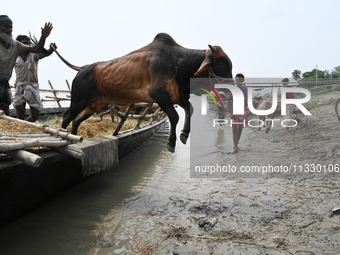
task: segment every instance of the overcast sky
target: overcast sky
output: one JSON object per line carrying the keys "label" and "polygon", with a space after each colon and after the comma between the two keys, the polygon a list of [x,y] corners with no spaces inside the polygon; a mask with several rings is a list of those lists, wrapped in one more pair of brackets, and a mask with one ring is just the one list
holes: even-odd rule
{"label": "overcast sky", "polygon": [[[13,37],[22,34],[28,34],[29,30],[40,39],[41,29],[45,22],[52,22],[54,27],[52,32],[45,45],[48,47],[51,42],[55,42],[60,53],[72,64],[80,66],[98,61],[110,60],[124,55],[150,43],[158,32],[165,32],[171,35],[177,43],[187,48],[198,49],[207,49],[209,44],[221,46],[233,62],[233,76],[242,71],[246,77],[290,77],[293,70],[298,69],[304,72],[314,69],[317,65],[320,70],[330,69],[340,65],[340,0],[286,0],[282,1],[268,0],[239,0],[235,1],[221,0],[173,0],[169,1],[155,0],[127,0],[123,1],[107,0],[95,0],[21,1],[12,0],[2,4],[1,11],[13,20]],[[47,79],[58,89],[66,89],[66,78],[71,84],[76,72],[61,62],[62,61],[54,54],[40,62],[39,67],[40,88],[48,88]],[[9,83],[14,84],[15,78],[14,73]]]}

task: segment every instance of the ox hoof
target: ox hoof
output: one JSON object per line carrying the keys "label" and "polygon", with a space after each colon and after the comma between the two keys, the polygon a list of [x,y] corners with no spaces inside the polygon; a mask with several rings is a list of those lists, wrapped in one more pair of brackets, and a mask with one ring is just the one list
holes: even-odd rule
{"label": "ox hoof", "polygon": [[176,152],[175,151],[175,147],[168,144],[167,145],[167,149],[172,153]]}
{"label": "ox hoof", "polygon": [[180,138],[181,142],[184,144],[186,144],[188,136],[183,133],[181,133]]}

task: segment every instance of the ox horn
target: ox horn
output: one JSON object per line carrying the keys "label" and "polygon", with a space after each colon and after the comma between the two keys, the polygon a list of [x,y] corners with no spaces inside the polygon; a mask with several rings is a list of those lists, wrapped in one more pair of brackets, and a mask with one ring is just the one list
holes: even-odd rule
{"label": "ox horn", "polygon": [[209,44],[210,45],[208,45],[210,49],[212,52],[212,53],[216,53],[216,51],[217,51],[215,47]]}

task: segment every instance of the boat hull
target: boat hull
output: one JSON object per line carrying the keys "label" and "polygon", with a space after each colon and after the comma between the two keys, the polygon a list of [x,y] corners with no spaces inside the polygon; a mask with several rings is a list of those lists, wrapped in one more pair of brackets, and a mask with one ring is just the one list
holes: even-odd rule
{"label": "boat hull", "polygon": [[91,176],[104,171],[113,170],[118,166],[119,160],[139,147],[153,135],[167,121],[167,117],[157,122],[143,127],[136,130],[127,130],[114,137],[110,136],[100,137],[88,139],[81,143],[70,145],[82,149],[86,156],[81,160],[77,159],[61,154],[50,149],[43,149],[37,154],[44,159],[38,168],[30,167],[18,160],[10,158],[0,153],[0,202],[2,206],[0,213],[0,227],[5,225],[18,218],[39,207],[63,193],[79,184]]}

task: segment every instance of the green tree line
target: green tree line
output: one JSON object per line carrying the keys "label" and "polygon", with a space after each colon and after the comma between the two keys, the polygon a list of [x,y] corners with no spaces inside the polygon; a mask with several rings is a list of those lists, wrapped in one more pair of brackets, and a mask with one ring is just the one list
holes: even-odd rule
{"label": "green tree line", "polygon": [[339,79],[340,77],[340,65],[336,67],[335,67],[331,70],[327,70],[321,71],[323,70],[317,70],[316,68],[311,71],[308,71],[303,73],[299,70],[297,70],[297,69],[292,72],[292,78],[293,78],[298,81],[301,79],[305,80],[303,81],[311,80],[315,80],[316,78],[317,77],[321,79],[324,78]]}

